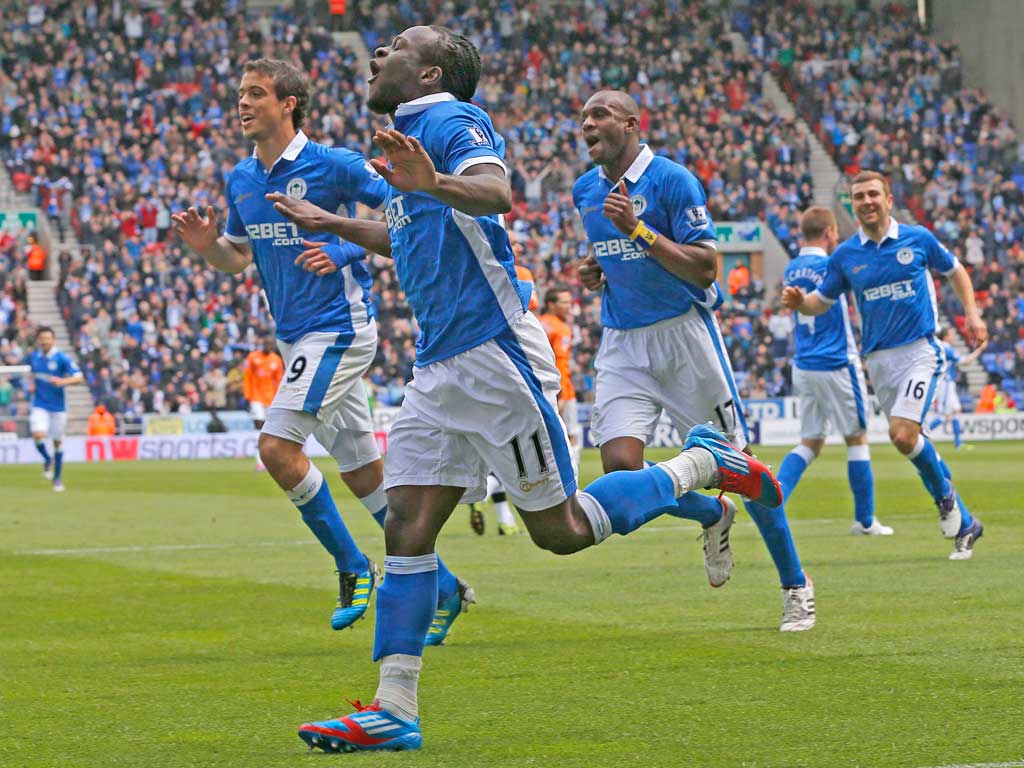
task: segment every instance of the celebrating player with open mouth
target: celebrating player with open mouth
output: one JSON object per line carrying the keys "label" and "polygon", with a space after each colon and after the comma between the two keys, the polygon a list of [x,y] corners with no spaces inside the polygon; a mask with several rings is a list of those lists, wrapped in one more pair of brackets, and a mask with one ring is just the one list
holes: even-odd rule
{"label": "celebrating player with open mouth", "polygon": [[[330,235],[311,241],[307,233],[281,216],[265,196],[275,191],[292,199],[312,200],[334,211],[343,207],[353,213],[356,201],[379,208],[388,192],[386,183],[358,153],[313,143],[300,130],[309,100],[309,82],[299,70],[285,61],[262,59],[247,63],[239,88],[238,111],[244,137],[255,142],[254,154],[234,167],[227,184],[229,214],[223,235],[219,233],[212,205],[203,216],[195,207],[172,217],[180,238],[215,268],[235,275],[255,260],[267,295],[285,365],[284,377],[263,421],[258,452],[267,470],[300,511],[304,522],[334,559],[339,573],[339,598],[330,623],[335,630],[348,627],[365,613],[378,573],[348,532],[321,472],[302,452],[306,439],[312,433],[335,459],[344,482],[382,526],[386,511],[381,461],[363,381],[377,349],[377,332],[370,295],[371,278],[362,260],[366,250]],[[448,626],[473,592],[442,566],[441,598]]]}
{"label": "celebrating player with open mouth", "polygon": [[300,738],[327,751],[410,749],[421,746],[417,690],[423,646],[437,592],[436,537],[458,501],[481,499],[488,467],[502,481],[536,545],[559,554],[570,554],[600,543],[614,533],[626,535],[663,514],[680,515],[678,499],[693,488],[713,486],[741,493],[773,508],[781,503],[780,487],[766,467],[734,447],[712,428],[690,434],[682,454],[652,468],[607,474],[578,493],[575,460],[555,401],[561,379],[544,329],[527,309],[528,291],[516,280],[512,250],[501,217],[512,205],[504,161],[504,140],[495,132],[487,114],[470,103],[480,76],[480,56],[470,40],[445,28],[420,26],[408,29],[374,52],[369,82],[369,108],[393,115],[394,129],[378,131],[374,139],[389,161],[372,161],[389,183],[385,224],[348,219],[278,193],[270,196],[279,210],[305,229],[324,229],[394,258],[398,278],[420,328],[415,372],[389,436],[384,482],[388,489],[385,578],[378,592],[374,659],[381,661],[379,686],[373,704],[341,719],[301,725]]}

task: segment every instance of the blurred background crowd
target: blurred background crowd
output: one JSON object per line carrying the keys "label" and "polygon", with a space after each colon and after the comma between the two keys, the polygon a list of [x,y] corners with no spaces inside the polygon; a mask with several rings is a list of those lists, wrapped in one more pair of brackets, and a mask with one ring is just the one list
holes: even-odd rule
{"label": "blurred background crowd", "polygon": [[[582,400],[592,399],[593,359],[600,336],[599,297],[581,288],[574,265],[587,251],[572,205],[571,186],[588,165],[577,122],[584,98],[600,87],[626,88],[640,103],[642,132],[653,150],[686,165],[702,180],[715,220],[765,220],[790,254],[797,252],[797,213],[812,201],[808,137],[795,122],[776,114],[761,93],[762,73],[770,67],[844,172],[878,168],[891,176],[898,203],[939,236],[970,269],[994,338],[983,360],[993,380],[1014,392],[1024,386],[1024,146],[1007,119],[978,91],[964,87],[957,50],[931,39],[897,9],[868,12],[817,9],[803,2],[748,3],[713,11],[673,0],[599,0],[521,3],[493,0],[378,3],[350,1],[346,23],[361,32],[369,48],[427,17],[470,35],[483,54],[484,73],[477,97],[505,138],[516,204],[507,221],[521,262],[532,270],[540,294],[555,283],[569,285],[575,298],[577,392]],[[241,62],[261,55],[289,59],[308,72],[316,89],[305,131],[315,141],[372,153],[371,134],[382,120],[366,110],[363,98],[365,62],[332,41],[327,19],[295,6],[249,15],[237,2],[176,3],[164,10],[143,10],[131,3],[36,3],[0,6],[0,153],[17,189],[29,193],[57,232],[74,232],[80,251],[51,254],[60,306],[95,400],[123,418],[158,412],[245,408],[240,371],[246,354],[274,331],[254,269],[234,277],[213,272],[184,248],[171,233],[171,213],[196,204],[225,211],[224,179],[234,164],[252,150],[242,142],[235,117],[235,87]],[[793,317],[765,299],[765,286],[741,268],[721,277],[730,298],[721,311],[722,328],[744,397],[788,395]],[[412,367],[417,329],[387,261],[372,258],[381,343],[370,377],[377,403],[398,404]],[[19,362],[32,337],[25,307],[33,241],[25,233],[0,235],[0,362]],[[0,383],[0,409],[16,407],[17,393]],[[954,298],[942,295],[950,316],[958,313]],[[749,45],[732,44],[737,31]]]}

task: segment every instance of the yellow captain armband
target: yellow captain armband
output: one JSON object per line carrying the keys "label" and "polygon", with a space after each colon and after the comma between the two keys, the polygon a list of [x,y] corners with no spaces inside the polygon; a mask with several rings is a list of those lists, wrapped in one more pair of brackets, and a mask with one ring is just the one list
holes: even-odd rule
{"label": "yellow captain armband", "polygon": [[659,235],[657,231],[650,228],[643,222],[639,221],[637,225],[631,233],[629,237],[643,250],[647,250],[652,246]]}

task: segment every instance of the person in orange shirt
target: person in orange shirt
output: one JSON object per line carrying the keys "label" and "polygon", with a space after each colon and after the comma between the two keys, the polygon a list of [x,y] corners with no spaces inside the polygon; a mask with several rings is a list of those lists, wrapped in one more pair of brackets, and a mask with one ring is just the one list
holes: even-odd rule
{"label": "person in orange shirt", "polygon": [[524,247],[519,243],[513,243],[512,248],[516,261],[515,267],[517,279],[522,283],[529,285],[531,290],[530,299],[527,309],[532,312],[535,312],[539,305],[534,277],[530,269],[518,263],[524,252]]}
{"label": "person in orange shirt", "polygon": [[539,319],[545,330],[554,353],[556,366],[561,374],[561,389],[558,400],[560,413],[569,431],[570,441],[574,448],[578,464],[582,449],[582,437],[578,419],[576,393],[571,377],[570,361],[572,348],[573,330],[569,324],[573,300],[570,290],[565,285],[556,285],[547,291],[544,300],[544,313],[540,315]]}
{"label": "person in orange shirt", "polygon": [[39,243],[37,239],[33,234],[28,237],[28,247],[26,253],[26,265],[30,273],[31,280],[41,280],[45,278],[45,272],[47,257],[46,251]]}
{"label": "person in orange shirt", "polygon": [[[257,430],[261,429],[266,418],[266,410],[273,401],[284,372],[284,362],[275,349],[274,339],[268,337],[263,341],[261,350],[254,350],[246,357],[243,379],[243,395],[250,404],[250,412]],[[257,454],[257,469],[262,472],[265,468]]]}
{"label": "person in orange shirt", "polygon": [[89,416],[87,424],[87,434],[90,436],[106,436],[115,435],[117,431],[117,426],[114,416],[107,410],[103,404],[99,404]]}

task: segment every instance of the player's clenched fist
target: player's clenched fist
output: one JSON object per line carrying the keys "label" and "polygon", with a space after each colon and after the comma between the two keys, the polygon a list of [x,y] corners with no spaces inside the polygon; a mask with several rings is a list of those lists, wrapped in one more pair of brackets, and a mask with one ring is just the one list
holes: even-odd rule
{"label": "player's clenched fist", "polygon": [[581,282],[588,289],[593,291],[600,290],[604,282],[605,277],[603,271],[595,257],[591,256],[587,256],[580,265],[578,270]]}
{"label": "player's clenched fist", "polygon": [[789,309],[794,310],[799,310],[803,303],[805,298],[803,290],[796,286],[789,286],[783,289],[782,300],[783,304]]}
{"label": "player's clenched fist", "polygon": [[636,216],[624,182],[620,180],[614,191],[610,192],[606,198],[603,207],[603,213],[615,226],[621,232],[627,236],[631,235],[639,222]]}

